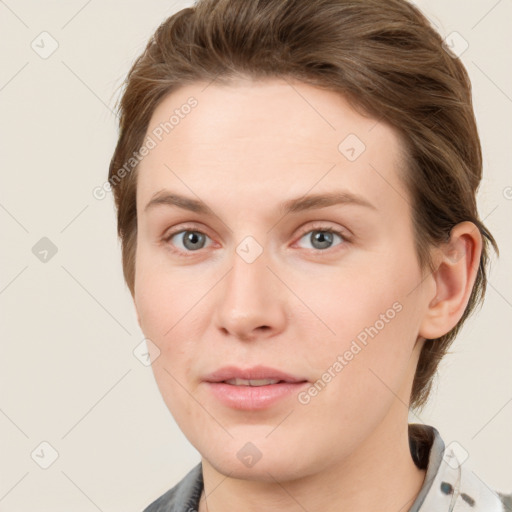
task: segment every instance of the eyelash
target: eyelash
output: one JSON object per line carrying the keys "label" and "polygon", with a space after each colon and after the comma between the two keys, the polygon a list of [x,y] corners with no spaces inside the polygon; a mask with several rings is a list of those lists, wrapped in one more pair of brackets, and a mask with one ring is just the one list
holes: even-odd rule
{"label": "eyelash", "polygon": [[[169,245],[171,251],[180,255],[187,257],[192,257],[201,252],[202,248],[196,251],[184,251],[176,249],[170,243],[170,241],[175,235],[189,231],[202,234],[210,238],[207,234],[193,226],[182,225],[180,228],[173,231],[162,238],[163,242]],[[301,233],[299,240],[303,238],[307,234],[316,231],[327,233],[331,233],[337,235],[342,239],[342,243],[338,245],[344,245],[350,243],[351,239],[345,231],[336,229],[325,225],[315,225],[310,227]],[[331,251],[331,248],[323,250],[317,249],[307,249],[319,254],[323,253],[327,253]]]}

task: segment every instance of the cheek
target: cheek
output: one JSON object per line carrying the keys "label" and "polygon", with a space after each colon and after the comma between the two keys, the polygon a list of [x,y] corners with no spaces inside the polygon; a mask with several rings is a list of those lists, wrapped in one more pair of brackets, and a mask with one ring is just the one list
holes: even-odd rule
{"label": "cheek", "polygon": [[163,250],[150,247],[148,242],[143,238],[138,245],[136,256],[135,289],[135,303],[145,329],[145,334],[150,331],[157,334],[157,337],[162,337],[178,321],[179,315],[183,316],[184,300],[193,285],[180,278],[182,272],[178,269],[172,270],[165,262]]}
{"label": "cheek", "polygon": [[[317,325],[305,319],[302,325],[310,329],[314,324],[317,334],[305,338],[310,340],[308,362],[320,377],[331,368],[331,373],[341,376],[335,379],[343,389],[358,393],[365,392],[359,387],[364,383],[376,391],[384,387],[377,377],[396,389],[410,364],[410,357],[416,340],[420,311],[417,293],[410,293],[420,281],[419,270],[412,255],[390,255],[386,257],[381,257],[371,262],[361,262],[334,275],[323,289],[313,288],[309,281],[303,280],[302,292],[308,297],[308,304],[323,321]],[[367,388],[366,397],[372,399]]]}
{"label": "cheek", "polygon": [[181,428],[186,430],[188,418],[196,417],[199,422],[200,411],[195,410],[189,395],[188,385],[197,343],[190,320],[193,308],[199,299],[199,290],[190,294],[191,285],[189,280],[181,280],[175,275],[171,276],[169,273],[154,265],[145,265],[146,261],[141,257],[139,267],[140,271],[137,277],[135,300],[141,323],[141,328],[145,337],[150,339],[158,348],[160,353],[151,365],[155,380],[166,405]]}
{"label": "cheek", "polygon": [[[389,253],[388,257],[382,256],[370,258],[360,257],[336,270],[330,269],[328,273],[322,277],[302,276],[294,282],[294,291],[299,298],[304,298],[299,308],[302,312],[305,303],[308,307],[304,314],[309,316],[309,326],[316,329],[326,342],[337,340],[341,342],[350,340],[377,323],[378,330],[383,332],[383,325],[387,327],[392,323],[396,324],[397,310],[404,308],[414,297],[410,293],[419,282],[419,275],[413,261]],[[306,315],[303,324],[308,325]],[[318,321],[311,322],[312,317]]]}
{"label": "cheek", "polygon": [[[191,266],[171,269],[169,265],[159,263],[160,257],[151,257],[151,253],[142,251],[137,264],[135,295],[135,303],[140,319],[141,328],[145,336],[155,343],[160,351],[160,356],[154,363],[155,375],[164,380],[171,378],[165,373],[156,374],[161,365],[174,375],[187,378],[193,360],[197,353],[206,321],[210,316],[205,309],[208,304],[207,292],[216,284],[215,275],[210,281],[207,274]],[[174,385],[172,378],[167,385]]]}
{"label": "cheek", "polygon": [[141,328],[145,336],[153,341],[163,353],[178,345],[167,342],[175,336],[175,332],[181,327],[180,320],[186,313],[185,309],[184,291],[176,279],[171,279],[168,272],[164,271],[160,266],[150,259],[145,251],[141,251],[137,255],[135,282],[135,303],[140,320]]}

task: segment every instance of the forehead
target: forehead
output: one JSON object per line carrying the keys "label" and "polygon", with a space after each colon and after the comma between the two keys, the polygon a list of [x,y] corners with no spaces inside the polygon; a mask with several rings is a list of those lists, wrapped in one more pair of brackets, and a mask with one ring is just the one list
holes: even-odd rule
{"label": "forehead", "polygon": [[402,164],[400,139],[396,131],[385,123],[357,112],[344,97],[339,94],[302,83],[279,79],[261,81],[240,80],[229,85],[197,83],[183,87],[165,97],[154,111],[146,133],[156,144],[139,164],[137,201],[147,202],[153,193],[165,188],[202,197],[218,196],[224,198],[234,194],[246,198],[265,195],[268,203],[274,199],[282,201],[284,194],[293,197],[309,192],[326,192],[334,187],[363,195],[379,207],[406,194],[397,172]]}

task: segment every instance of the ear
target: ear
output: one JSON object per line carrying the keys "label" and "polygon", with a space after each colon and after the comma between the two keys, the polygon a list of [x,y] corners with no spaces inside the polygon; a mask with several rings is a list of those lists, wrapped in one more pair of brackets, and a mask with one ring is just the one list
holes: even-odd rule
{"label": "ear", "polygon": [[427,339],[434,339],[444,335],[454,327],[463,315],[470,297],[479,267],[482,248],[482,236],[477,226],[471,222],[465,221],[453,227],[450,236],[450,240],[436,250],[436,269],[431,276],[434,281],[435,294],[429,303],[418,334]]}

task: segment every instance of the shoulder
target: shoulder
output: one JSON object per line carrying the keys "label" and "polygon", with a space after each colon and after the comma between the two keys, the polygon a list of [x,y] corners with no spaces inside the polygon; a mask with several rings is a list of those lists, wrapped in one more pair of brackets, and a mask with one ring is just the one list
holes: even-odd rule
{"label": "shoulder", "polygon": [[203,489],[202,468],[201,462],[193,468],[174,486],[146,507],[143,512],[188,512],[191,510],[198,510],[199,499]]}

